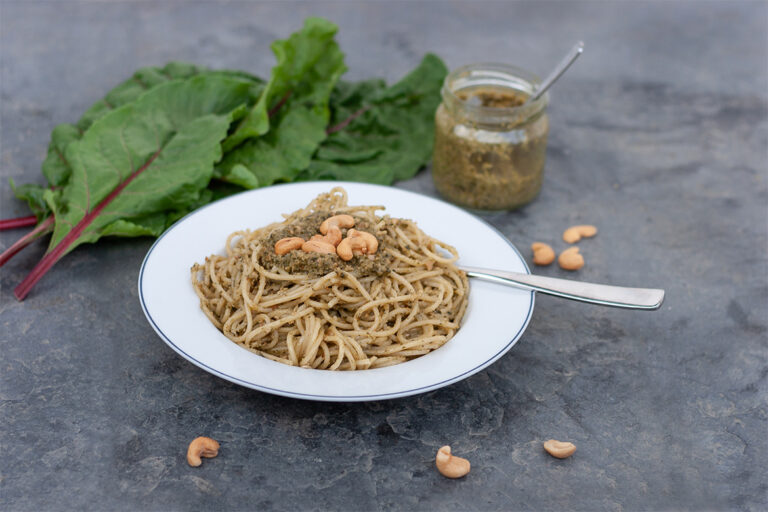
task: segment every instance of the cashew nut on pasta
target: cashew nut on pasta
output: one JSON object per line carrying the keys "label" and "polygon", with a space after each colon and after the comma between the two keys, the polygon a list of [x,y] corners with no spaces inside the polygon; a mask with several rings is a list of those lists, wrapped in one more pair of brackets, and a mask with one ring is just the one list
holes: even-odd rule
{"label": "cashew nut on pasta", "polygon": [[326,233],[323,235],[316,235],[312,236],[310,240],[321,240],[327,243],[332,244],[335,248],[342,240],[342,233],[337,225],[332,225],[326,229]]}
{"label": "cashew nut on pasta", "polygon": [[300,249],[305,242],[302,238],[298,237],[291,237],[287,238],[283,238],[275,243],[275,251],[278,255],[282,255],[296,249]]}
{"label": "cashew nut on pasta", "polygon": [[321,223],[319,230],[324,236],[332,226],[340,228],[350,228],[354,226],[355,222],[354,218],[351,215],[344,214],[340,215],[337,215],[330,217]]}
{"label": "cashew nut on pasta", "polygon": [[358,238],[362,239],[365,243],[365,250],[362,252],[365,254],[373,254],[377,251],[378,247],[378,241],[376,237],[370,233],[363,231],[359,231],[355,229],[349,229],[347,233],[347,238]]}
{"label": "cashew nut on pasta", "polygon": [[331,243],[321,240],[311,240],[302,244],[301,249],[305,252],[313,252],[329,254],[336,254],[336,247]]}
{"label": "cashew nut on pasta", "polygon": [[355,254],[367,254],[368,243],[363,238],[351,238],[347,237],[340,243],[336,249],[337,254],[342,260],[347,261],[351,260]]}

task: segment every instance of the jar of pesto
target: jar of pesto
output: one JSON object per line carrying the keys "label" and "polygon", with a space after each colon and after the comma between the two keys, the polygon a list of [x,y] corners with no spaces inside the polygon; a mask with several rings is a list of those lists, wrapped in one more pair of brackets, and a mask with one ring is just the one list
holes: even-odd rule
{"label": "jar of pesto", "polygon": [[460,206],[478,210],[506,210],[518,208],[532,201],[539,193],[542,183],[548,132],[547,93],[529,104],[524,104],[527,98],[536,90],[540,81],[535,75],[516,67],[502,64],[474,64],[457,69],[446,77],[442,90],[442,102],[436,112],[432,175],[437,190],[446,199]]}

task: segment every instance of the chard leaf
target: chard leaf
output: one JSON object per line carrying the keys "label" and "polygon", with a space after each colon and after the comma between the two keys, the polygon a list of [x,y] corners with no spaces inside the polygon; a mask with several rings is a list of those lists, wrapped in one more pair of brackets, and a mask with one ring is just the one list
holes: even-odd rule
{"label": "chard leaf", "polygon": [[[174,223],[189,213],[211,202],[216,199],[215,194],[212,190],[206,189],[200,190],[200,195],[196,201],[188,204],[184,207],[173,210],[154,213],[128,219],[120,219],[106,226],[102,230],[102,236],[134,237],[143,236],[150,236],[155,237],[159,236]],[[242,191],[242,188],[237,188],[237,191]],[[236,192],[232,191],[229,195]]]}
{"label": "chard leaf", "polygon": [[98,101],[87,110],[76,124],[60,124],[53,129],[46,157],[42,165],[42,171],[51,186],[59,187],[64,185],[70,177],[71,170],[65,156],[67,146],[72,142],[80,139],[88,128],[97,120],[115,109],[134,101],[145,92],[157,86],[173,80],[189,78],[200,75],[214,75],[241,79],[252,83],[251,100],[255,102],[261,94],[264,81],[243,71],[219,70],[209,70],[192,64],[181,62],[171,62],[162,67],[145,67],[138,70],[128,79],[118,85],[106,94],[104,98]]}
{"label": "chard leaf", "polygon": [[42,220],[48,215],[49,211],[45,200],[43,196],[46,189],[40,185],[36,184],[27,184],[16,186],[13,180],[9,180],[12,191],[17,198],[27,203],[32,213],[36,216],[38,221]]}
{"label": "chard leaf", "polygon": [[107,236],[130,237],[149,236],[158,237],[167,227],[167,215],[163,213],[157,213],[131,220],[125,219],[119,219],[105,226],[101,230],[101,236]]}
{"label": "chard leaf", "polygon": [[154,88],[134,101],[119,108],[97,120],[79,141],[74,141],[67,147],[66,156],[72,167],[72,174],[58,200],[50,189],[43,194],[55,214],[55,224],[48,253],[14,292],[21,300],[40,278],[58,259],[82,243],[95,241],[106,233],[130,233],[132,228],[118,221],[130,222],[163,212],[183,210],[201,200],[203,192],[211,177],[214,163],[221,158],[221,141],[225,138],[234,117],[243,115],[249,96],[250,85],[247,81],[219,76],[201,76],[181,81],[172,81]]}
{"label": "chard leaf", "polygon": [[[87,131],[82,139],[71,144],[67,149],[67,158],[72,164],[72,177],[62,191],[63,208],[57,216],[51,247],[59,243],[72,227],[94,211],[98,205],[102,207],[73,245],[97,239],[100,235],[98,228],[122,217],[130,218],[184,207],[199,200],[201,191],[208,185],[213,165],[221,156],[220,141],[225,137],[231,121],[248,98],[248,83],[240,81],[216,77],[199,77],[188,80],[171,82],[157,87],[137,100],[101,118]],[[100,202],[109,197],[109,203],[102,206]]]}
{"label": "chard leaf", "polygon": [[[346,70],[343,64],[343,56],[334,40],[338,27],[325,19],[312,17],[306,19],[303,28],[291,35],[288,39],[274,41],[271,47],[278,63],[272,69],[270,79],[258,101],[223,144],[224,151],[229,151],[247,140],[261,136],[270,130],[270,111],[286,108],[282,104],[290,98],[295,105],[297,95],[303,96],[304,100],[316,104],[322,104],[328,101],[322,84],[311,84],[313,80],[327,81],[331,77],[327,74],[335,74],[338,70],[338,76]],[[330,88],[335,84],[335,79]]]}
{"label": "chard leaf", "polygon": [[[246,188],[253,188],[267,186],[279,181],[291,181],[310,164],[312,156],[326,136],[325,132],[330,116],[328,102],[334,87],[345,70],[344,56],[334,39],[336,26],[326,21],[312,18],[305,23],[304,29],[283,41],[278,41],[272,45],[280,65],[273,69],[273,74],[260,102],[267,96],[274,95],[282,98],[280,108],[273,114],[269,131],[261,137],[251,138],[226,153],[222,161],[217,165],[214,176],[224,181]],[[250,121],[247,116],[242,123]]]}
{"label": "chard leaf", "polygon": [[82,133],[75,125],[67,124],[60,124],[53,129],[46,157],[42,165],[42,172],[51,187],[59,187],[65,184],[68,180],[71,173],[71,169],[64,155],[67,147],[70,143],[81,138]]}
{"label": "chard leaf", "polygon": [[333,124],[329,129],[329,136],[320,146],[307,170],[298,177],[303,180],[334,179],[386,184],[412,177],[431,157],[434,134],[434,113],[441,100],[440,90],[448,69],[436,55],[427,54],[418,67],[393,86],[385,88],[382,81],[369,81],[352,84],[342,82],[331,97]]}
{"label": "chard leaf", "polygon": [[[171,62],[162,67],[147,67],[139,69],[129,78],[108,92],[105,97],[90,107],[76,124],[60,124],[53,129],[46,157],[42,165],[42,171],[49,184],[54,187],[61,187],[67,183],[71,174],[71,168],[65,156],[67,146],[74,141],[80,140],[85,132],[95,121],[117,108],[134,101],[146,91],[172,80],[184,79],[196,76],[220,76],[244,80],[251,84],[248,104],[254,103],[260,96],[264,86],[261,79],[243,71],[233,70],[209,70],[192,64],[181,62]],[[20,194],[16,194],[18,198],[27,202],[40,221],[51,213],[47,205],[42,199],[42,189],[36,190],[37,185],[23,185],[19,187]],[[156,226],[152,225],[146,230],[154,230]]]}
{"label": "chard leaf", "polygon": [[315,109],[302,106],[286,107],[286,112],[277,120],[274,127],[262,137],[250,140],[226,154],[222,161],[217,167],[215,176],[227,182],[249,189],[266,186],[281,181],[290,181],[309,165],[313,154],[326,135],[327,116]]}

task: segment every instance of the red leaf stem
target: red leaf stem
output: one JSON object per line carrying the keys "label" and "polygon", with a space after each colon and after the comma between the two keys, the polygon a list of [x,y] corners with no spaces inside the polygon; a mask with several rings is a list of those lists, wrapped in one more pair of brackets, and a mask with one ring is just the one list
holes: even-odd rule
{"label": "red leaf stem", "polygon": [[372,107],[367,106],[357,110],[346,119],[337,124],[326,129],[326,134],[329,135],[345,128],[355,119],[367,111]]}
{"label": "red leaf stem", "polygon": [[161,152],[161,147],[138,169],[131,174],[126,180],[121,183],[92,210],[83,217],[51,251],[47,253],[24,280],[14,289],[14,293],[18,300],[22,301],[34,286],[63,255],[71,244],[79,238],[85,230],[122,191],[130,183],[145,170],[146,170]]}
{"label": "red leaf stem", "polygon": [[33,226],[37,223],[37,219],[35,215],[30,216],[22,217],[0,220],[0,231],[23,227]]}
{"label": "red leaf stem", "polygon": [[9,260],[17,253],[33,241],[40,235],[47,231],[52,227],[54,219],[52,215],[33,230],[13,244],[0,255],[0,266],[4,265]]}
{"label": "red leaf stem", "polygon": [[286,102],[292,93],[289,89],[283,96],[268,112],[268,116],[269,118],[273,117]]}

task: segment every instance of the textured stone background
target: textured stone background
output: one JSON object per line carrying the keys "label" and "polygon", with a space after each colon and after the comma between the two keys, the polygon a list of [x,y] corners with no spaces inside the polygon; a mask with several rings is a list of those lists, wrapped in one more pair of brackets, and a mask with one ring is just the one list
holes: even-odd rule
{"label": "textured stone background", "polygon": [[[768,351],[766,316],[768,309],[768,5],[763,2],[585,2],[464,3],[40,2],[0,1],[0,217],[26,214],[6,182],[41,181],[39,167],[53,125],[76,120],[84,109],[137,67],[181,59],[217,67],[244,68],[265,75],[273,62],[268,43],[297,29],[307,15],[323,15],[338,23],[351,79],[381,76],[394,80],[414,66],[426,50],[438,52],[451,67],[484,60],[511,62],[544,74],[578,38],[587,41],[586,54],[553,91],[546,182],[540,199],[522,211],[485,217],[525,252],[532,240],[549,239],[560,249],[559,232],[576,221],[599,225],[600,236],[580,244],[589,264],[575,277],[592,281],[666,287],[668,300],[658,313],[626,312],[539,296],[531,324],[519,344],[492,367],[456,385],[418,397],[366,404],[326,404],[284,399],[241,388],[199,370],[168,349],[146,323],[137,301],[136,274],[151,240],[117,240],[79,248],[56,265],[23,304],[10,293],[44,251],[39,243],[17,256],[0,273],[0,510],[291,510],[764,509],[768,506]],[[473,462],[472,474],[458,482],[439,477],[432,464],[436,449],[447,442]],[[205,433],[223,442],[220,456],[197,469],[187,467],[183,453],[190,438]],[[543,453],[540,442],[551,437],[572,440],[580,447],[573,458],[559,462]],[[429,171],[398,186],[434,195]],[[12,244],[19,232],[2,232],[0,250]],[[549,267],[538,272],[559,277],[565,273]]]}

